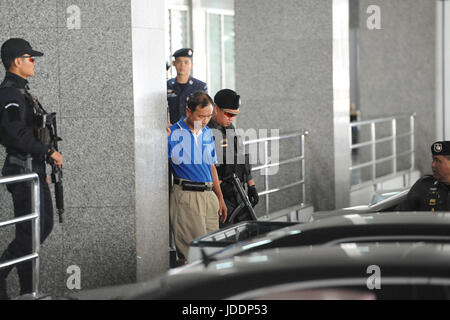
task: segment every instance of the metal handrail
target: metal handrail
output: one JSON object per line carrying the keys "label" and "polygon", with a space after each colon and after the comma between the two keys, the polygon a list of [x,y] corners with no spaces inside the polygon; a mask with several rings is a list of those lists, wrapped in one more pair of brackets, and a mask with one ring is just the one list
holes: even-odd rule
{"label": "metal handrail", "polygon": [[[258,193],[261,196],[265,196],[266,211],[265,217],[269,216],[270,195],[277,192],[300,185],[302,186],[302,193],[301,206],[305,206],[306,197],[305,174],[305,138],[310,133],[306,130],[299,130],[281,135],[244,141],[243,144],[246,145],[264,143],[264,163],[261,165],[253,167],[251,171],[260,171],[264,178],[264,190]],[[280,161],[276,163],[269,163],[269,158],[268,154],[269,146],[269,142],[278,141],[296,137],[300,137],[301,143],[301,155],[296,157]],[[269,177],[268,170],[269,168],[283,165],[298,162],[301,164],[301,180],[288,184],[283,185],[276,188],[269,189]]]}
{"label": "metal handrail", "polygon": [[39,263],[40,241],[40,191],[39,178],[36,173],[30,173],[28,174],[14,175],[0,178],[0,184],[7,184],[25,182],[31,182],[31,203],[33,203],[33,212],[30,214],[6,221],[0,222],[0,227],[3,227],[27,221],[32,221],[32,253],[15,259],[0,263],[0,269],[28,261],[32,261],[32,296],[37,299],[39,292],[38,288],[39,286]]}
{"label": "metal handrail", "polygon": [[[381,182],[385,180],[385,176],[381,177],[376,177],[376,165],[383,162],[392,161],[392,172],[386,175],[392,177],[409,175],[414,170],[415,164],[415,121],[416,113],[406,115],[400,115],[370,120],[351,122],[349,126],[350,135],[350,149],[354,150],[371,145],[371,160],[366,162],[354,165],[353,164],[349,167],[350,175],[352,171],[371,166],[372,168],[371,175],[371,179],[354,185],[350,188],[353,190],[358,190],[370,184],[376,187],[377,183]],[[353,144],[352,139],[352,127],[370,126],[370,140]],[[376,147],[379,143],[392,141],[392,155],[377,159],[376,156]],[[377,139],[376,136],[376,124],[391,122],[391,135]],[[397,159],[406,155],[410,155],[411,164],[408,169],[400,171],[397,170]],[[403,137],[407,137],[410,136],[410,145],[408,150],[398,153],[397,148],[397,139]],[[397,135],[397,124],[399,119],[409,119],[409,131]]]}
{"label": "metal handrail", "polygon": [[381,118],[370,120],[365,120],[353,122],[350,123],[350,127],[367,125],[374,123],[388,122],[389,121],[402,119],[411,118],[413,115],[415,118],[416,114],[417,113],[412,113],[414,114],[407,115],[403,114],[395,115],[389,117]]}
{"label": "metal handrail", "polygon": [[[370,145],[374,142],[370,141],[366,141],[366,142],[359,143],[351,145],[351,149],[357,149],[366,146]],[[387,137],[375,140],[375,143],[379,143],[393,140],[393,137],[391,136],[389,137]],[[412,132],[407,132],[396,136],[396,138],[407,137],[405,136],[409,136],[414,133]]]}

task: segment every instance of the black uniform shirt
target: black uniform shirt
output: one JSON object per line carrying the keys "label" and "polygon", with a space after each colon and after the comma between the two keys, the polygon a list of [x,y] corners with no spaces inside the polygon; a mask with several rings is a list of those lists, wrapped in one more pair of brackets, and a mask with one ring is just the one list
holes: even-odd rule
{"label": "black uniform shirt", "polygon": [[[216,167],[217,169],[219,180],[220,180],[234,172],[243,183],[244,183],[252,179],[251,170],[248,153],[244,155],[245,150],[241,138],[236,135],[235,128],[232,123],[230,126],[226,127],[221,126],[212,119],[211,119],[207,126],[212,129],[215,137],[215,145],[219,163]],[[234,150],[233,154],[234,161],[228,164],[226,160],[227,148],[234,146]],[[221,135],[216,131],[214,129],[218,130],[221,134]],[[238,164],[235,167],[234,163]],[[245,178],[246,181],[242,180]]]}
{"label": "black uniform shirt", "polygon": [[191,94],[198,91],[202,91],[207,92],[207,84],[190,76],[187,84],[180,85],[176,80],[176,78],[173,78],[167,81],[167,97],[169,109],[170,118],[170,122],[173,124],[177,123],[180,119],[186,115],[186,108],[188,99]]}
{"label": "black uniform shirt", "polygon": [[417,181],[412,187],[407,195],[407,199],[398,206],[398,210],[403,211],[433,211],[449,211],[450,209],[449,192],[450,186],[438,181],[432,175],[426,175]]}
{"label": "black uniform shirt", "polygon": [[24,96],[18,89],[28,89],[28,81],[25,79],[13,73],[7,72],[4,81],[11,80],[14,87],[0,88],[0,133],[2,142],[6,147],[7,154],[16,154],[25,156],[30,153],[34,160],[43,160],[50,146],[42,143],[35,137],[33,130],[34,112],[33,105],[26,103]]}

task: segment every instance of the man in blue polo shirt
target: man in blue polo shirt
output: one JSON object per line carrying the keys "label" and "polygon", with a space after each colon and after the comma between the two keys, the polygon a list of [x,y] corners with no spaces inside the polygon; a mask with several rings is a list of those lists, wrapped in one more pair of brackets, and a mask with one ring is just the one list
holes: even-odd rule
{"label": "man in blue polo shirt", "polygon": [[219,229],[219,216],[222,223],[226,220],[227,210],[221,190],[215,165],[217,161],[213,135],[211,131],[206,125],[210,121],[213,111],[213,101],[207,93],[197,92],[190,96],[186,110],[186,116],[170,127],[170,134],[168,140],[169,161],[174,177],[174,184],[170,196],[170,217],[179,259],[187,260],[189,245],[192,240],[200,236],[213,231]]}

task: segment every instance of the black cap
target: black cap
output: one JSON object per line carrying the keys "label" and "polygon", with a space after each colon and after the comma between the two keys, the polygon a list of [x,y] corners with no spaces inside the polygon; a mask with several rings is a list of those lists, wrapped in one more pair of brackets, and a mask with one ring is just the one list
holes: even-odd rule
{"label": "black cap", "polygon": [[431,151],[433,155],[446,155],[444,156],[450,155],[450,141],[440,141],[433,143],[433,145],[431,147]]}
{"label": "black cap", "polygon": [[230,89],[223,89],[219,91],[218,91],[214,97],[214,101],[217,106],[222,109],[230,109],[235,110],[239,109],[240,105],[240,96],[236,94],[236,92]]}
{"label": "black cap", "polygon": [[21,56],[25,54],[29,54],[31,56],[43,56],[43,53],[33,50],[30,44],[26,40],[19,38],[11,38],[3,43],[1,50],[1,57],[2,61],[13,59]]}
{"label": "black cap", "polygon": [[192,58],[193,56],[193,50],[190,48],[184,48],[177,50],[173,55],[173,57],[177,58],[178,57],[187,57]]}

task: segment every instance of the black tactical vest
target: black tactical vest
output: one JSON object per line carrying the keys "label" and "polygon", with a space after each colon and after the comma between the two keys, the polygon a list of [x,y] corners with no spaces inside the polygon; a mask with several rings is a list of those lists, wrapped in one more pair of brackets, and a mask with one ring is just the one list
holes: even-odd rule
{"label": "black tactical vest", "polygon": [[[46,123],[46,115],[48,114],[36,98],[34,98],[25,88],[16,88],[14,81],[6,79],[0,84],[0,88],[14,88],[20,92],[24,97],[25,102],[27,110],[25,116],[25,122],[33,131],[34,135],[38,140],[44,144],[50,144],[51,142],[50,130]],[[0,144],[4,145],[2,138],[0,133]]]}
{"label": "black tactical vest", "polygon": [[[218,174],[220,180],[231,176],[234,172],[243,183],[247,182],[247,178],[250,174],[249,158],[248,154],[245,154],[245,149],[241,138],[236,133],[233,127],[224,128],[219,126],[212,122],[209,125],[211,129],[218,129],[221,133],[221,137],[214,137],[221,140],[216,141],[216,153],[223,159],[219,159],[220,164],[216,166]],[[228,159],[227,160],[227,152],[228,153]],[[221,152],[218,152],[220,148]]]}

